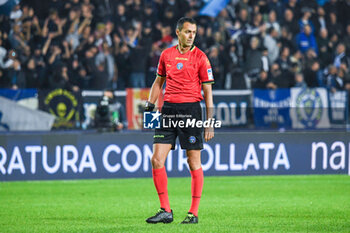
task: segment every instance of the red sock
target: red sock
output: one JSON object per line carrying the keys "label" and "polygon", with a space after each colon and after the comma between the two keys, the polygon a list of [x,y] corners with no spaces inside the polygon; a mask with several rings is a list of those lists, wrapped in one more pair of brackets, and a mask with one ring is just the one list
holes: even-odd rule
{"label": "red sock", "polygon": [[160,203],[161,208],[164,208],[166,212],[171,212],[168,196],[167,183],[167,175],[165,167],[158,169],[152,169],[153,178],[154,184],[155,186],[159,197]]}
{"label": "red sock", "polygon": [[192,180],[191,182],[192,200],[191,207],[189,211],[190,212],[195,215],[198,216],[198,209],[202,192],[203,187],[204,177],[202,168],[199,169],[191,171]]}

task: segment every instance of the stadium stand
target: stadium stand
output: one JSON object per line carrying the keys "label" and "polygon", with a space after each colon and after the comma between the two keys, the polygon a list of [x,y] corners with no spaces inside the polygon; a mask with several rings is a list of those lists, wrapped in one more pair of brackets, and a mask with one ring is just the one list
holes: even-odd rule
{"label": "stadium stand", "polygon": [[208,1],[198,0],[129,0],[125,1],[115,0],[71,0],[67,1],[51,0],[47,1],[33,0],[24,0],[20,1],[8,0],[6,4],[10,3],[8,10],[0,9],[0,88],[19,90],[33,88],[39,91],[59,88],[68,90],[73,93],[92,90],[108,91],[123,91],[127,88],[135,88],[150,87],[154,79],[160,54],[166,48],[176,44],[175,25],[178,18],[182,16],[194,17],[198,23],[197,35],[195,45],[206,53],[212,65],[215,79],[214,90],[252,90],[256,88],[270,90],[295,87],[324,88],[330,93],[350,90],[350,18],[346,15],[350,10],[350,0],[331,0],[327,1],[305,0],[231,0],[216,14],[209,16],[202,12]]}

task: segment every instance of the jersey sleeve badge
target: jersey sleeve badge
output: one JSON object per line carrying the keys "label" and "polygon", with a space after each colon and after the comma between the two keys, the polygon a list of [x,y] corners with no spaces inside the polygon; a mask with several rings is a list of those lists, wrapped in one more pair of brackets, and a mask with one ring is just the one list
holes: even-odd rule
{"label": "jersey sleeve badge", "polygon": [[213,78],[214,80],[213,75],[211,67],[210,69],[207,69],[208,78],[209,80],[213,80]]}

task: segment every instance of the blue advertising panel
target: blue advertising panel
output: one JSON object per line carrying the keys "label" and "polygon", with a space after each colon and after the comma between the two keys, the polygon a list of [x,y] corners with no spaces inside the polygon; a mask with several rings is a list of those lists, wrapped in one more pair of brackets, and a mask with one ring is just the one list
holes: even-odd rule
{"label": "blue advertising panel", "polygon": [[262,128],[266,127],[273,128],[280,127],[291,128],[291,121],[289,113],[290,109],[290,97],[291,99],[290,89],[262,90],[264,89],[254,89],[253,99],[254,115],[254,123],[257,128],[262,127]]}
{"label": "blue advertising panel", "polygon": [[[80,179],[84,178],[113,178],[148,177],[152,176],[150,159],[152,155],[152,133],[109,133],[69,134],[59,133],[55,134],[17,135],[0,135],[0,181],[23,180]],[[350,133],[340,132],[274,133],[251,132],[247,133],[222,133],[218,132],[213,140],[205,144],[202,153],[202,165],[205,175],[214,176],[229,175],[277,175],[308,174],[349,174],[349,159]],[[170,152],[165,165],[170,177],[189,176],[186,153],[177,145],[175,150]]]}

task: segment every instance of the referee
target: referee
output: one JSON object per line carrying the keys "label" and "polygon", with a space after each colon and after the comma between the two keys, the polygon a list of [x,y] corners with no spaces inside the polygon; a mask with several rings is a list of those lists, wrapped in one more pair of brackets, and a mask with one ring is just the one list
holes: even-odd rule
{"label": "referee", "polygon": [[[207,120],[212,120],[213,99],[212,96],[212,85],[214,81],[213,75],[210,63],[205,53],[193,45],[196,33],[197,26],[195,21],[191,18],[179,18],[177,23],[176,34],[178,38],[178,45],[169,48],[163,51],[160,57],[156,78],[151,88],[150,95],[145,107],[145,111],[151,111],[155,108],[155,103],[166,80],[166,85],[162,110],[163,121],[169,122],[184,121],[189,120],[193,121],[202,120],[200,102],[203,98],[201,92],[203,86]],[[187,160],[190,170],[192,179],[191,181],[192,203],[186,218],[180,223],[187,224],[198,223],[198,209],[203,187],[203,171],[201,167],[201,149],[203,149],[203,127],[181,127],[178,125],[173,127],[162,127],[155,130],[153,149],[153,155],[151,160],[154,185],[157,191],[160,202],[160,208],[156,214],[145,221],[148,223],[169,223],[173,221],[173,213],[170,207],[167,188],[167,176],[164,164],[169,152],[175,149],[175,145],[176,137],[179,137],[180,144],[182,149],[186,149]],[[211,127],[204,129],[204,138],[207,142],[214,137],[214,129]]]}

